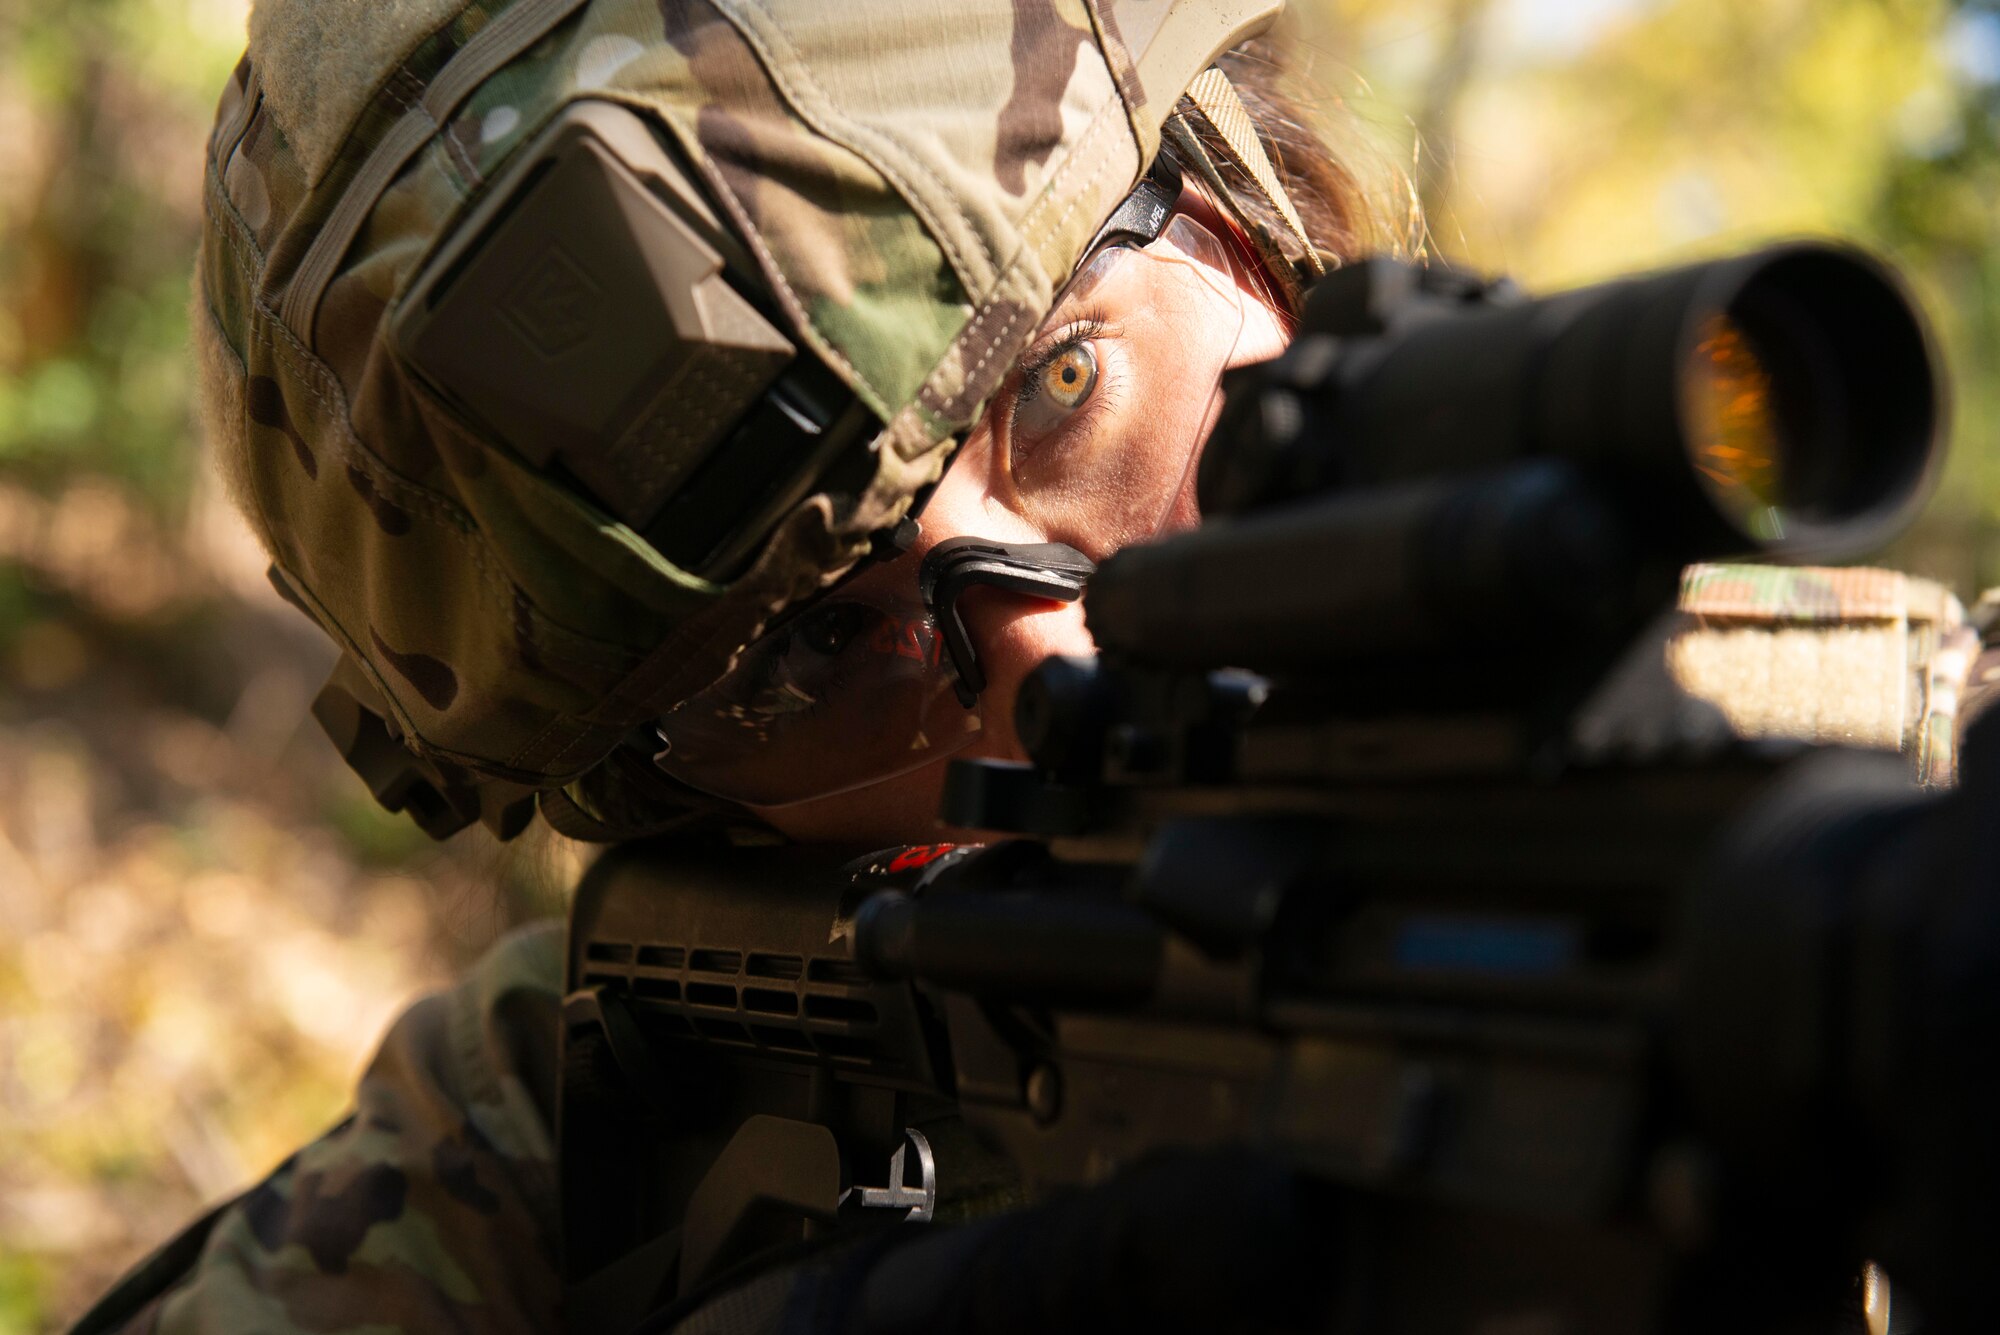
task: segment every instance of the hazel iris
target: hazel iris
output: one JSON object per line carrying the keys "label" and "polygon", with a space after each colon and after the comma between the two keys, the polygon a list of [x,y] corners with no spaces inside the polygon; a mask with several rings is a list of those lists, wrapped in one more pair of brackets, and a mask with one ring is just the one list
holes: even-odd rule
{"label": "hazel iris", "polygon": [[1096,359],[1086,344],[1077,344],[1066,348],[1056,355],[1040,373],[1040,389],[1055,404],[1065,409],[1074,409],[1082,404],[1094,388],[1098,373]]}

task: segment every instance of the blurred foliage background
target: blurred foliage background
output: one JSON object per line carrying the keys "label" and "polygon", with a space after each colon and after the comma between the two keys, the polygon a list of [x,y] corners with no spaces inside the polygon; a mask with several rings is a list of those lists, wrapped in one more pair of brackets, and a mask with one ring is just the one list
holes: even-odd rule
{"label": "blurred foliage background", "polygon": [[1946,477],[1919,526],[1881,559],[1943,580],[1964,594],[2000,582],[2000,451],[1992,447],[2000,397],[2000,259],[1990,240],[2000,212],[2000,12],[1995,0],[1308,0],[1299,13],[1319,85],[1370,129],[1377,148],[1400,166],[1426,209],[1429,252],[1545,290],[1803,234],[1840,234],[1878,248],[1906,269],[1936,325],[1956,388],[1955,445]]}
{"label": "blurred foliage background", "polygon": [[[184,314],[204,138],[217,89],[242,48],[245,0],[0,0],[0,1333],[52,1329],[202,1204],[237,1189],[336,1117],[356,1072],[394,1012],[522,919],[556,911],[580,858],[552,841],[503,853],[470,835],[438,848],[375,809],[304,716],[330,652],[263,584],[261,559],[229,515],[201,461],[190,409]],[[1295,20],[1328,109],[1358,121],[1376,169],[1424,204],[1428,253],[1551,288],[1797,233],[1840,233],[1879,247],[1906,267],[1935,319],[1956,379],[1955,456],[1924,521],[1884,558],[1971,591],[2000,579],[2000,263],[1988,242],[2000,205],[2000,0],[1294,0]]]}
{"label": "blurred foliage background", "polygon": [[305,714],[332,658],[317,632],[269,591],[262,558],[231,515],[201,457],[191,407],[185,312],[201,185],[201,151],[219,90],[244,45],[245,0],[0,0],[0,1335],[60,1328],[129,1265],[212,1202],[237,1191],[338,1118],[362,1064],[395,1014],[523,919],[560,911],[560,889],[578,874],[574,855],[551,843],[505,851],[467,836],[441,847],[375,807]]}

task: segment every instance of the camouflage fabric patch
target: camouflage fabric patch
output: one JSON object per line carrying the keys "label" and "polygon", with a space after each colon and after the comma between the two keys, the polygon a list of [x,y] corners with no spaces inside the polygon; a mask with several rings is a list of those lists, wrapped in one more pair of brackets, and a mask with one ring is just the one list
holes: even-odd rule
{"label": "camouflage fabric patch", "polygon": [[1738,564],[1697,564],[1682,573],[1680,610],[1699,617],[1779,621],[1801,623],[1904,618],[1907,606],[1906,577],[1896,571],[1868,568],[1784,567]]}
{"label": "camouflage fabric patch", "polygon": [[1978,640],[1956,598],[1936,583],[1886,569],[1695,565],[1684,571],[1679,609],[1686,622],[1667,647],[1670,673],[1685,691],[1718,707],[1739,735],[1896,749],[1908,756],[1916,779],[1929,786],[1953,782],[1960,702]]}

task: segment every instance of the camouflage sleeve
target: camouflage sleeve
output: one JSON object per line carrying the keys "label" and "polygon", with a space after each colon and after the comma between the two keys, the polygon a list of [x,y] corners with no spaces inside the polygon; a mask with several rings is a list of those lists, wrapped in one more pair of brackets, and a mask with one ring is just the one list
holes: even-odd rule
{"label": "camouflage sleeve", "polygon": [[1680,604],[1681,625],[1669,645],[1669,669],[1680,688],[1718,707],[1738,735],[1899,750],[1908,757],[1917,781],[1931,787],[1953,782],[1961,703],[1979,651],[1979,636],[1956,597],[1936,583],[1889,570],[1698,565],[1684,572]]}
{"label": "camouflage sleeve", "polygon": [[383,1331],[540,1332],[557,1330],[560,1290],[552,1133],[562,959],[560,924],[546,924],[501,941],[453,990],[421,1000],[398,1020],[362,1079],[352,1115],[279,1166],[269,1178],[195,1225],[134,1271],[76,1326],[78,1335],[102,1331],[178,1333]]}

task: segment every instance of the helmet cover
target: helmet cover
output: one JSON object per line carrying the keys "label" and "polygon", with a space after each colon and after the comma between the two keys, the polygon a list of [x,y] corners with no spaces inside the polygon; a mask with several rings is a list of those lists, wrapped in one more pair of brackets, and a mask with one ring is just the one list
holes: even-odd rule
{"label": "helmet cover", "polygon": [[[272,556],[280,588],[325,628],[374,690],[401,742],[444,773],[521,792],[557,786],[592,768],[624,736],[711,683],[772,614],[848,568],[931,480],[1030,338],[1098,227],[1138,179],[1181,92],[1218,54],[1269,24],[1278,0],[850,0],[473,0],[410,0],[367,6],[263,0],[252,13],[249,50],[225,92],[211,141],[194,319],[209,432],[236,497]],[[852,496],[814,496],[793,509],[742,571],[721,584],[677,567],[559,472],[540,467],[449,413],[399,359],[385,331],[410,282],[519,148],[568,106],[591,98],[632,109],[673,142],[752,256],[768,302],[879,421],[872,478]]]}

